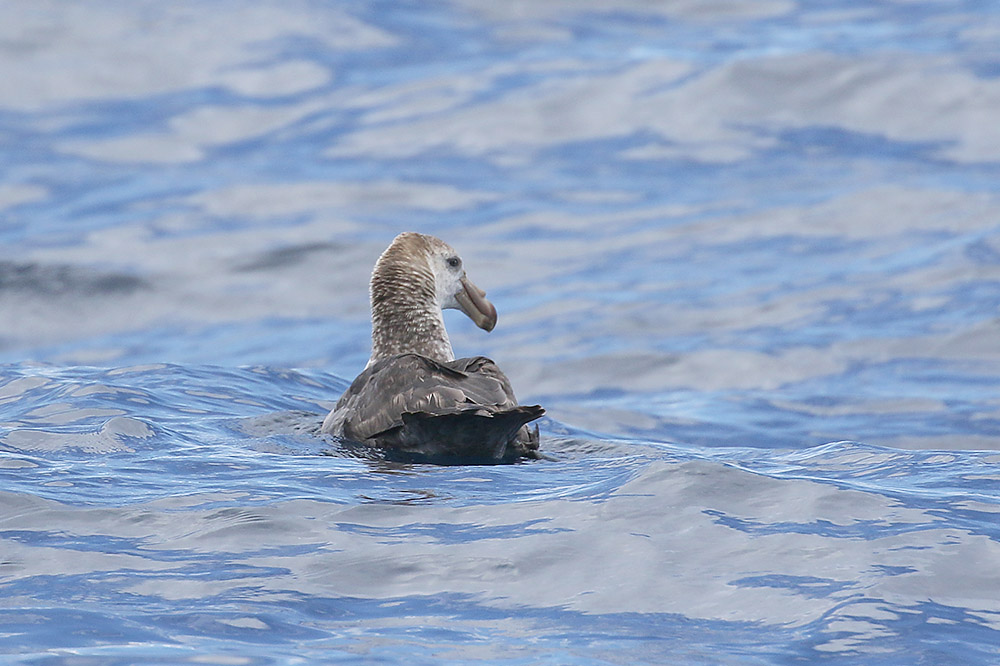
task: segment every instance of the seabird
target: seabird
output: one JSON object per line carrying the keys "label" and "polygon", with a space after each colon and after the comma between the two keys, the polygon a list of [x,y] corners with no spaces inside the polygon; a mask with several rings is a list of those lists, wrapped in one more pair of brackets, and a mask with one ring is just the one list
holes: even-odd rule
{"label": "seabird", "polygon": [[324,421],[321,431],[345,439],[424,458],[451,458],[496,461],[538,456],[538,428],[529,429],[526,424],[545,414],[539,405],[519,406],[508,379],[492,360],[483,356],[455,359],[441,310],[451,308],[463,311],[478,327],[490,332],[497,323],[496,309],[481,290],[467,278],[460,256],[447,243],[433,236],[410,232],[399,234],[377,260],[370,281],[372,321],[372,353],[366,367],[345,392]]}

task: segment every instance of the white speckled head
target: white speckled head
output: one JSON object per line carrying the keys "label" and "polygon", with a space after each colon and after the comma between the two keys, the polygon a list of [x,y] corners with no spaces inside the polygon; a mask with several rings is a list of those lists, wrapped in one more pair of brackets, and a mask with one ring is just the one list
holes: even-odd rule
{"label": "white speckled head", "polygon": [[371,278],[372,330],[372,353],[369,364],[386,357],[402,353],[418,353],[444,362],[455,358],[443,321],[442,310],[452,308],[461,310],[480,327],[488,331],[495,326],[497,318],[495,307],[485,298],[485,293],[473,284],[466,276],[461,258],[447,243],[435,237],[411,232],[398,235],[376,262]]}

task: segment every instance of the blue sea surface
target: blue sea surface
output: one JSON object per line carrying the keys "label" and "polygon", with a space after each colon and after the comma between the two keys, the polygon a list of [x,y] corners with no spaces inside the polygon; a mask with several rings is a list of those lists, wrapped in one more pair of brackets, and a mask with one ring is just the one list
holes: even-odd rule
{"label": "blue sea surface", "polygon": [[[970,0],[869,2],[786,0],[340,2],[41,0],[0,8],[0,662],[38,665],[199,664],[997,664],[1000,652],[1000,4]],[[494,357],[525,404],[543,404],[542,460],[490,466],[404,464],[316,434],[323,417],[369,358],[368,278],[374,260],[396,234],[409,229],[439,236],[455,247],[500,314],[489,335],[456,312],[445,313],[456,354]]]}

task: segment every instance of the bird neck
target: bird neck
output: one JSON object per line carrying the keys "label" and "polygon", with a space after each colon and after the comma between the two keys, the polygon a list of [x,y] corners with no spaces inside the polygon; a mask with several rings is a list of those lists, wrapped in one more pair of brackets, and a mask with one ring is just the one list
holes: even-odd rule
{"label": "bird neck", "polygon": [[435,312],[415,308],[406,310],[392,309],[378,313],[373,307],[372,328],[372,351],[370,363],[395,355],[409,353],[417,353],[440,362],[454,360],[454,353],[444,323],[441,310]]}
{"label": "bird neck", "polygon": [[382,271],[374,274],[371,286],[372,318],[372,352],[369,364],[390,356],[407,353],[417,353],[441,362],[453,360],[454,354],[445,326],[441,309],[437,301],[432,281],[421,280],[408,283],[401,275],[387,275]]}

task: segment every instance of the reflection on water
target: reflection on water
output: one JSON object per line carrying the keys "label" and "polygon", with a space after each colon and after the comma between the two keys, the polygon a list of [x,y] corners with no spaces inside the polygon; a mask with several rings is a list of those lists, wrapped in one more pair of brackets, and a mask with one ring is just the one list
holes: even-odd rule
{"label": "reflection on water", "polygon": [[[425,7],[383,2],[176,4],[102,2],[13,4],[0,10],[0,121],[5,169],[0,188],[0,610],[0,653],[50,661],[283,663],[348,658],[385,662],[768,663],[830,659],[970,664],[995,662],[1000,610],[991,594],[996,547],[1000,267],[999,12],[980,3],[625,2],[457,2]],[[525,402],[544,404],[544,460],[508,466],[436,467],[386,461],[315,435],[318,422],[368,358],[367,271],[390,239],[403,229],[433,233],[454,244],[501,314],[490,336],[459,317],[447,317],[456,352],[496,357]]]}

